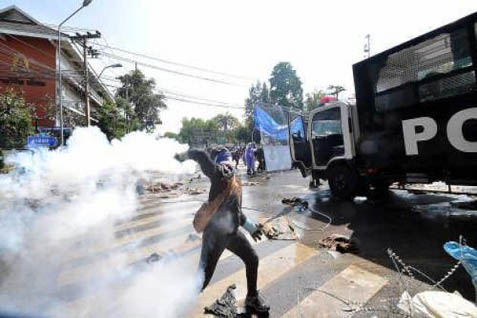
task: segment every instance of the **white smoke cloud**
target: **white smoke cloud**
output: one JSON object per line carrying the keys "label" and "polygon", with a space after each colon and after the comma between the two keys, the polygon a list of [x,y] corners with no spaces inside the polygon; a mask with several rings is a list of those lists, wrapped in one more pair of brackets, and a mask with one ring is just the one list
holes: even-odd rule
{"label": "white smoke cloud", "polygon": [[[170,139],[158,139],[145,133],[135,132],[110,143],[98,128],[76,128],[65,148],[53,151],[22,152],[8,157],[7,162],[15,165],[17,169],[9,174],[0,176],[0,311],[30,313],[74,317],[161,317],[170,318],[181,317],[197,296],[200,279],[190,265],[173,260],[144,268],[140,270],[125,266],[128,260],[115,258],[110,271],[116,275],[102,281],[95,278],[94,283],[86,281],[74,286],[73,292],[90,291],[101,287],[102,301],[93,301],[73,312],[67,310],[68,305],[57,285],[59,276],[66,260],[79,251],[89,251],[90,245],[107,246],[114,243],[114,224],[131,217],[138,206],[136,187],[137,182],[153,173],[175,179],[178,175],[193,173],[197,167],[190,161],[181,164],[173,158],[176,153],[184,151],[188,148]],[[117,284],[118,277],[127,281],[120,289],[108,290],[108,286]]]}

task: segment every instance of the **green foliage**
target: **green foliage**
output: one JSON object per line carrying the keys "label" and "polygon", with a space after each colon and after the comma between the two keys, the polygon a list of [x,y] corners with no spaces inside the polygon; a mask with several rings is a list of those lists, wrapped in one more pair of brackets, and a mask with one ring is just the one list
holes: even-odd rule
{"label": "green foliage", "polygon": [[237,118],[236,118],[229,113],[225,113],[227,114],[220,114],[211,119],[211,121],[215,123],[222,130],[226,132],[226,131],[233,130],[240,126],[240,123]]}
{"label": "green foliage", "polygon": [[119,108],[117,103],[110,101],[106,101],[98,111],[98,118],[99,122],[98,125],[102,132],[107,136],[108,140],[118,139],[124,136],[126,132],[127,126],[126,119],[121,113],[121,109]]}
{"label": "green foliage", "polygon": [[57,111],[57,107],[54,98],[48,95],[43,96],[35,106],[30,108],[30,110],[33,121],[46,120],[54,121],[56,117]]}
{"label": "green foliage", "polygon": [[270,98],[269,91],[268,87],[266,83],[262,83],[258,80],[257,83],[251,86],[249,90],[249,97],[245,101],[245,115],[246,119],[252,119],[253,115],[254,105],[260,102],[266,103],[270,103]]}
{"label": "green foliage", "polygon": [[[145,75],[140,70],[134,70],[127,74],[120,77],[119,78],[122,83],[122,87],[118,89],[117,96],[122,98],[131,104],[129,117],[127,120],[128,131],[137,129],[144,130],[148,132],[154,132],[155,126],[162,123],[159,116],[160,110],[167,108],[164,95],[154,92],[155,88],[155,83],[154,79],[146,79]],[[122,105],[119,107],[126,106],[127,105]]]}
{"label": "green foliage", "polygon": [[309,93],[306,94],[305,103],[305,110],[309,112],[318,107],[320,103],[321,98],[325,96],[326,96],[326,92],[322,90],[314,90],[313,92]]}
{"label": "green foliage", "polygon": [[300,109],[303,109],[303,94],[302,83],[300,79],[297,75],[291,64],[287,62],[279,62],[273,69],[270,80],[270,97],[271,103]]}
{"label": "green foliage", "polygon": [[178,140],[179,139],[179,135],[177,133],[169,132],[165,132],[164,135],[165,138],[169,138]]}
{"label": "green foliage", "polygon": [[260,133],[254,129],[254,122],[253,117],[254,105],[261,102],[266,104],[271,103],[270,94],[269,88],[266,83],[262,83],[258,80],[257,83],[251,86],[249,90],[249,95],[245,101],[245,126],[248,131],[246,135],[244,130],[240,134],[241,138],[240,141],[246,143],[252,141],[252,133],[254,134],[253,138],[256,142],[260,142]]}
{"label": "green foliage", "polygon": [[26,143],[26,138],[33,133],[32,117],[31,113],[32,105],[27,104],[22,94],[13,90],[6,90],[0,94],[0,145],[4,148],[23,148]]}
{"label": "green foliage", "polygon": [[333,95],[338,99],[340,93],[346,90],[343,86],[337,85],[329,85],[328,87],[328,91],[329,89],[331,95]]}
{"label": "green foliage", "polygon": [[[244,143],[250,141],[250,132],[247,127],[241,125],[237,118],[233,117],[229,112],[225,114],[220,114],[209,120],[205,120],[198,118],[193,118],[189,119],[185,118],[182,121],[182,127],[176,138],[178,140],[182,143],[186,143],[190,145],[205,145],[231,143]],[[166,133],[165,136],[174,138],[175,137],[173,133]]]}
{"label": "green foliage", "polygon": [[140,125],[135,112],[134,110],[134,106],[127,100],[126,99],[121,97],[122,96],[117,96],[115,100],[117,107],[123,115],[124,117],[125,127],[126,133],[137,130],[139,129]]}
{"label": "green foliage", "polygon": [[251,138],[251,131],[248,126],[244,125],[240,125],[235,131],[235,138],[236,142],[243,144],[250,142]]}
{"label": "green foliage", "polygon": [[185,118],[182,121],[182,127],[178,135],[180,142],[190,144],[199,144],[206,143],[206,141],[210,143],[215,143],[217,140],[217,135],[219,128],[216,122],[209,120],[205,120],[198,118],[194,118],[189,119]]}

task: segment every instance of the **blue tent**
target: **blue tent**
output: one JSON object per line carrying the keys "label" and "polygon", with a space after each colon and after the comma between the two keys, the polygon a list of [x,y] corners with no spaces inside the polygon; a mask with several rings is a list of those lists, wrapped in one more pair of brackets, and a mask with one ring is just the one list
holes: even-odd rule
{"label": "blue tent", "polygon": [[[277,140],[288,140],[288,125],[279,125],[264,109],[257,105],[255,105],[254,112],[254,127],[258,130],[271,137]],[[300,131],[304,134],[304,130],[303,123],[301,117],[297,117],[296,119],[291,122],[291,132]]]}

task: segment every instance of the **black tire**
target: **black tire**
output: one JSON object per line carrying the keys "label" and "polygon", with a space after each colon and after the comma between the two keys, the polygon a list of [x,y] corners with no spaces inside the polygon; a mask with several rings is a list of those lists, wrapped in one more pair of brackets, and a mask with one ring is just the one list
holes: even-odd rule
{"label": "black tire", "polygon": [[387,200],[389,197],[389,184],[385,182],[377,182],[372,184],[369,190],[368,198],[375,200]]}
{"label": "black tire", "polygon": [[352,200],[356,195],[358,187],[358,175],[355,169],[346,164],[336,164],[329,168],[327,172],[329,186],[331,191],[332,195],[340,199],[345,200]]}

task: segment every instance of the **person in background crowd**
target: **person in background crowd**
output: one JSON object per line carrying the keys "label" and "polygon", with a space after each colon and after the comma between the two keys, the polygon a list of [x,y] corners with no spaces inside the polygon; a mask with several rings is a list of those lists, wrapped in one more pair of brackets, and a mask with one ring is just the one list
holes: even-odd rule
{"label": "person in background crowd", "polygon": [[238,167],[239,161],[241,156],[241,152],[240,147],[236,146],[232,154],[233,158],[233,159],[235,162],[235,169],[239,168]]}
{"label": "person in background crowd", "polygon": [[255,150],[256,152],[254,145],[251,143],[249,143],[246,148],[244,154],[244,161],[247,167],[247,174],[250,175],[254,175],[255,173]]}
{"label": "person in background crowd", "polygon": [[266,170],[266,165],[264,156],[264,152],[263,147],[259,147],[256,151],[256,156],[258,163],[257,171],[260,172],[262,172]]}

